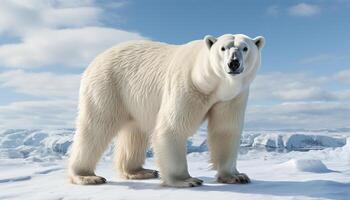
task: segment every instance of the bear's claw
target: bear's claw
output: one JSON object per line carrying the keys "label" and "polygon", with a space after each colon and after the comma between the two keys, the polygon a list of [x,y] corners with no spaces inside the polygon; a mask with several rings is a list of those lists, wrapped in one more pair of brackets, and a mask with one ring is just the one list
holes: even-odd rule
{"label": "bear's claw", "polygon": [[242,173],[238,173],[240,174],[235,174],[227,176],[221,177],[223,176],[219,176],[217,179],[217,181],[221,183],[234,184],[246,184],[251,182],[249,178],[246,174]]}
{"label": "bear's claw", "polygon": [[136,172],[125,174],[125,178],[128,179],[147,179],[158,178],[159,176],[159,172],[157,170],[145,169],[142,168],[142,169],[136,171]]}
{"label": "bear's claw", "polygon": [[179,188],[194,187],[201,186],[203,184],[203,180],[197,178],[193,178],[192,177],[188,178],[184,180],[179,180],[173,181],[170,183],[163,183],[163,186],[177,187]]}
{"label": "bear's claw", "polygon": [[71,183],[81,185],[93,185],[102,184],[106,183],[106,179],[104,177],[96,176],[71,176],[70,179]]}

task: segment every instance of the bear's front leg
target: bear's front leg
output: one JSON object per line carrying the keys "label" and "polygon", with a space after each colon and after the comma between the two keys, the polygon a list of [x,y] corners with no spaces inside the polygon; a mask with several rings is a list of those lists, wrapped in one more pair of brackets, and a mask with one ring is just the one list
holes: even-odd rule
{"label": "bear's front leg", "polygon": [[248,94],[247,90],[234,99],[230,101],[218,103],[216,104],[210,109],[208,117],[208,141],[211,159],[214,169],[218,170],[217,178],[217,182],[233,184],[234,183],[245,184],[250,182],[249,177],[245,174],[239,172],[236,167],[236,163],[238,151],[239,151],[240,139],[243,127],[244,120],[244,116]]}
{"label": "bear's front leg", "polygon": [[187,138],[176,130],[168,127],[157,128],[154,134],[153,143],[153,147],[155,154],[156,160],[159,168],[162,181],[164,186],[181,187],[193,187],[202,185],[203,181],[199,179],[191,177],[189,174],[187,165],[186,154],[187,150],[186,145]]}
{"label": "bear's front leg", "polygon": [[[165,85],[167,89],[163,95],[162,102],[157,117],[152,139],[152,144],[155,155],[156,161],[158,165],[161,178],[164,186],[181,187],[193,187],[202,185],[203,181],[197,178],[191,177],[188,171],[186,156],[187,154],[187,138],[195,132],[200,125],[208,111],[210,105],[205,97],[204,98],[190,87],[182,84],[188,83],[185,81],[178,81],[185,78],[184,77],[172,76],[172,81],[167,84],[173,83],[176,85]],[[193,96],[194,93],[198,96]]]}

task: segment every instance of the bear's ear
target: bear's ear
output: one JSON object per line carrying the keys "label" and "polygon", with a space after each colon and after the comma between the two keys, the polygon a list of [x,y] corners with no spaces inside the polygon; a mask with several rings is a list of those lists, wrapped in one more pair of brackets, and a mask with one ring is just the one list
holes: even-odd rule
{"label": "bear's ear", "polygon": [[214,36],[208,35],[204,37],[204,40],[206,45],[209,50],[213,44],[217,41],[217,37],[216,39]]}
{"label": "bear's ear", "polygon": [[253,39],[253,40],[256,45],[260,51],[264,46],[265,44],[265,40],[264,37],[260,36],[257,37]]}

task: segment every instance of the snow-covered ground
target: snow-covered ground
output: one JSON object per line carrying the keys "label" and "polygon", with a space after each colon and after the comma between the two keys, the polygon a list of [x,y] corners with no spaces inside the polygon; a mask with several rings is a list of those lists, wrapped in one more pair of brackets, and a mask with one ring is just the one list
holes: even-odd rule
{"label": "snow-covered ground", "polygon": [[[116,173],[113,169],[112,154],[112,146],[107,150],[97,169],[97,174],[105,177],[109,180],[107,184],[96,186],[81,186],[68,184],[66,174],[66,162],[74,131],[70,129],[50,130],[10,130],[0,131],[0,199],[154,199],[290,199],[350,199],[350,134],[348,130],[340,131],[252,131],[245,131],[241,141],[241,147],[238,164],[239,170],[249,175],[252,180],[252,184],[244,185],[228,185],[215,183],[215,171],[210,169],[207,162],[208,156],[205,131],[203,127],[188,143],[188,162],[191,175],[203,179],[206,183],[201,187],[196,188],[178,189],[161,187],[159,179],[136,181],[118,179]],[[146,163],[146,167],[155,168],[153,157],[150,151]]]}

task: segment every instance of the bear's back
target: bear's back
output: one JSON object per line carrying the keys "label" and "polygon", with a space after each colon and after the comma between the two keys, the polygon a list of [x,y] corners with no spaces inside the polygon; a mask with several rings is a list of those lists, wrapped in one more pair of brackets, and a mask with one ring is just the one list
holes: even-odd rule
{"label": "bear's back", "polygon": [[[179,69],[186,66],[179,65],[175,66],[172,64],[173,60],[179,60],[181,63],[188,59],[192,60],[194,56],[187,55],[194,45],[193,42],[182,45],[173,45],[164,43],[149,41],[131,41],[119,44],[109,49],[102,53],[93,61],[84,74],[85,79],[89,79],[94,81],[86,81],[91,86],[93,93],[100,93],[96,86],[97,84],[102,91],[108,88],[115,94],[112,96],[118,96],[118,101],[121,101],[127,109],[130,115],[143,126],[147,129],[151,127],[155,121],[154,117],[157,116],[162,99],[164,89],[166,82],[179,73],[183,73],[184,70]],[[102,96],[97,94],[96,96]]]}
{"label": "bear's back", "polygon": [[[140,123],[140,126],[147,126],[154,122],[153,116],[158,112],[167,75],[169,66],[169,61],[178,47],[177,45],[171,45],[163,43],[150,41],[131,41],[119,44],[107,50],[96,57],[96,58],[87,70],[93,73],[86,73],[100,76],[99,81],[106,82],[106,85],[110,85],[110,79],[113,83],[112,90],[118,97],[117,101],[121,101],[124,105],[129,114],[133,118]],[[110,77],[102,79],[103,74]]]}

